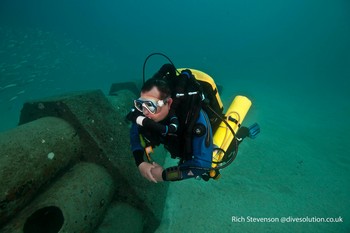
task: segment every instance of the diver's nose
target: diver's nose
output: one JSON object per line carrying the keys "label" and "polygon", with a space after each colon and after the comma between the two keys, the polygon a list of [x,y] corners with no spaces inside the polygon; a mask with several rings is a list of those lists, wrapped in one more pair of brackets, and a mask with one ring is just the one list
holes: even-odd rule
{"label": "diver's nose", "polygon": [[142,109],[143,114],[147,117],[150,113],[144,106]]}

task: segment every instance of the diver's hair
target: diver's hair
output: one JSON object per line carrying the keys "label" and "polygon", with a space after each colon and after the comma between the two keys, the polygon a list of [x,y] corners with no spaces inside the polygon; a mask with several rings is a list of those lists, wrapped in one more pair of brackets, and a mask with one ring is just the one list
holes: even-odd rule
{"label": "diver's hair", "polygon": [[160,92],[160,98],[163,99],[164,99],[171,96],[171,90],[168,84],[165,80],[157,78],[150,78],[144,83],[141,89],[141,92],[146,92],[150,91],[153,87],[157,87]]}

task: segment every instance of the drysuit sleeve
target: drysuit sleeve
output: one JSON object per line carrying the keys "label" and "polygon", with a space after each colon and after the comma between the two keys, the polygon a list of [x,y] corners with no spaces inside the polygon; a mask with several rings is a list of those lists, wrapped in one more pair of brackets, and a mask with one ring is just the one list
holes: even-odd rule
{"label": "drysuit sleeve", "polygon": [[193,155],[192,160],[188,161],[189,162],[191,166],[210,168],[212,163],[213,145],[213,136],[211,127],[207,114],[202,110],[201,109],[200,115],[194,127],[196,127],[199,129],[204,129],[202,133],[196,134],[193,136],[192,147]]}
{"label": "drysuit sleeve", "polygon": [[199,176],[208,171],[207,169],[211,167],[212,160],[213,146],[213,141],[212,130],[206,114],[204,111],[201,111],[199,118],[196,123],[195,127],[199,126],[197,127],[203,131],[199,135],[195,135],[192,142],[193,152],[192,159],[186,161],[178,166],[170,167],[164,170],[162,174],[163,181],[177,181],[185,179],[192,178]]}
{"label": "drysuit sleeve", "polygon": [[130,138],[131,150],[133,154],[135,160],[136,166],[139,166],[144,160],[143,155],[144,157],[144,149],[141,144],[138,128],[137,124],[133,123],[130,130]]}

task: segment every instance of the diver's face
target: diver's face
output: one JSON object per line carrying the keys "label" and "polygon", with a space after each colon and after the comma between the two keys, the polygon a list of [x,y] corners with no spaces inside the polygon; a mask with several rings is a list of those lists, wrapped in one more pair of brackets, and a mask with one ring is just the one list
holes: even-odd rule
{"label": "diver's face", "polygon": [[[165,119],[169,113],[170,107],[172,102],[172,98],[168,98],[166,104],[160,107],[158,105],[156,113],[153,114],[146,109],[148,108],[143,108],[143,114],[147,117],[157,122],[161,121]],[[160,99],[160,92],[157,87],[153,87],[150,91],[144,92],[141,93],[140,98],[144,99],[145,100],[151,100],[155,102],[156,102],[163,99]]]}

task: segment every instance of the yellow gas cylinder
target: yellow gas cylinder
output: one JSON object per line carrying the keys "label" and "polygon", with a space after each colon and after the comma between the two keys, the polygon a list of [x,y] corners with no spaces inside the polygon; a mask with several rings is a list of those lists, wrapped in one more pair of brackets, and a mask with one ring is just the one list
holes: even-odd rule
{"label": "yellow gas cylinder", "polygon": [[[236,96],[225,114],[226,120],[236,134],[252,104],[248,98],[244,96]],[[223,158],[225,153],[234,139],[234,136],[231,131],[225,123],[221,122],[218,128],[214,134],[213,141],[214,145],[222,150],[214,150],[213,155],[213,159],[212,168],[217,168],[217,163],[221,162]],[[210,173],[210,177],[214,177],[218,174],[214,169]]]}

